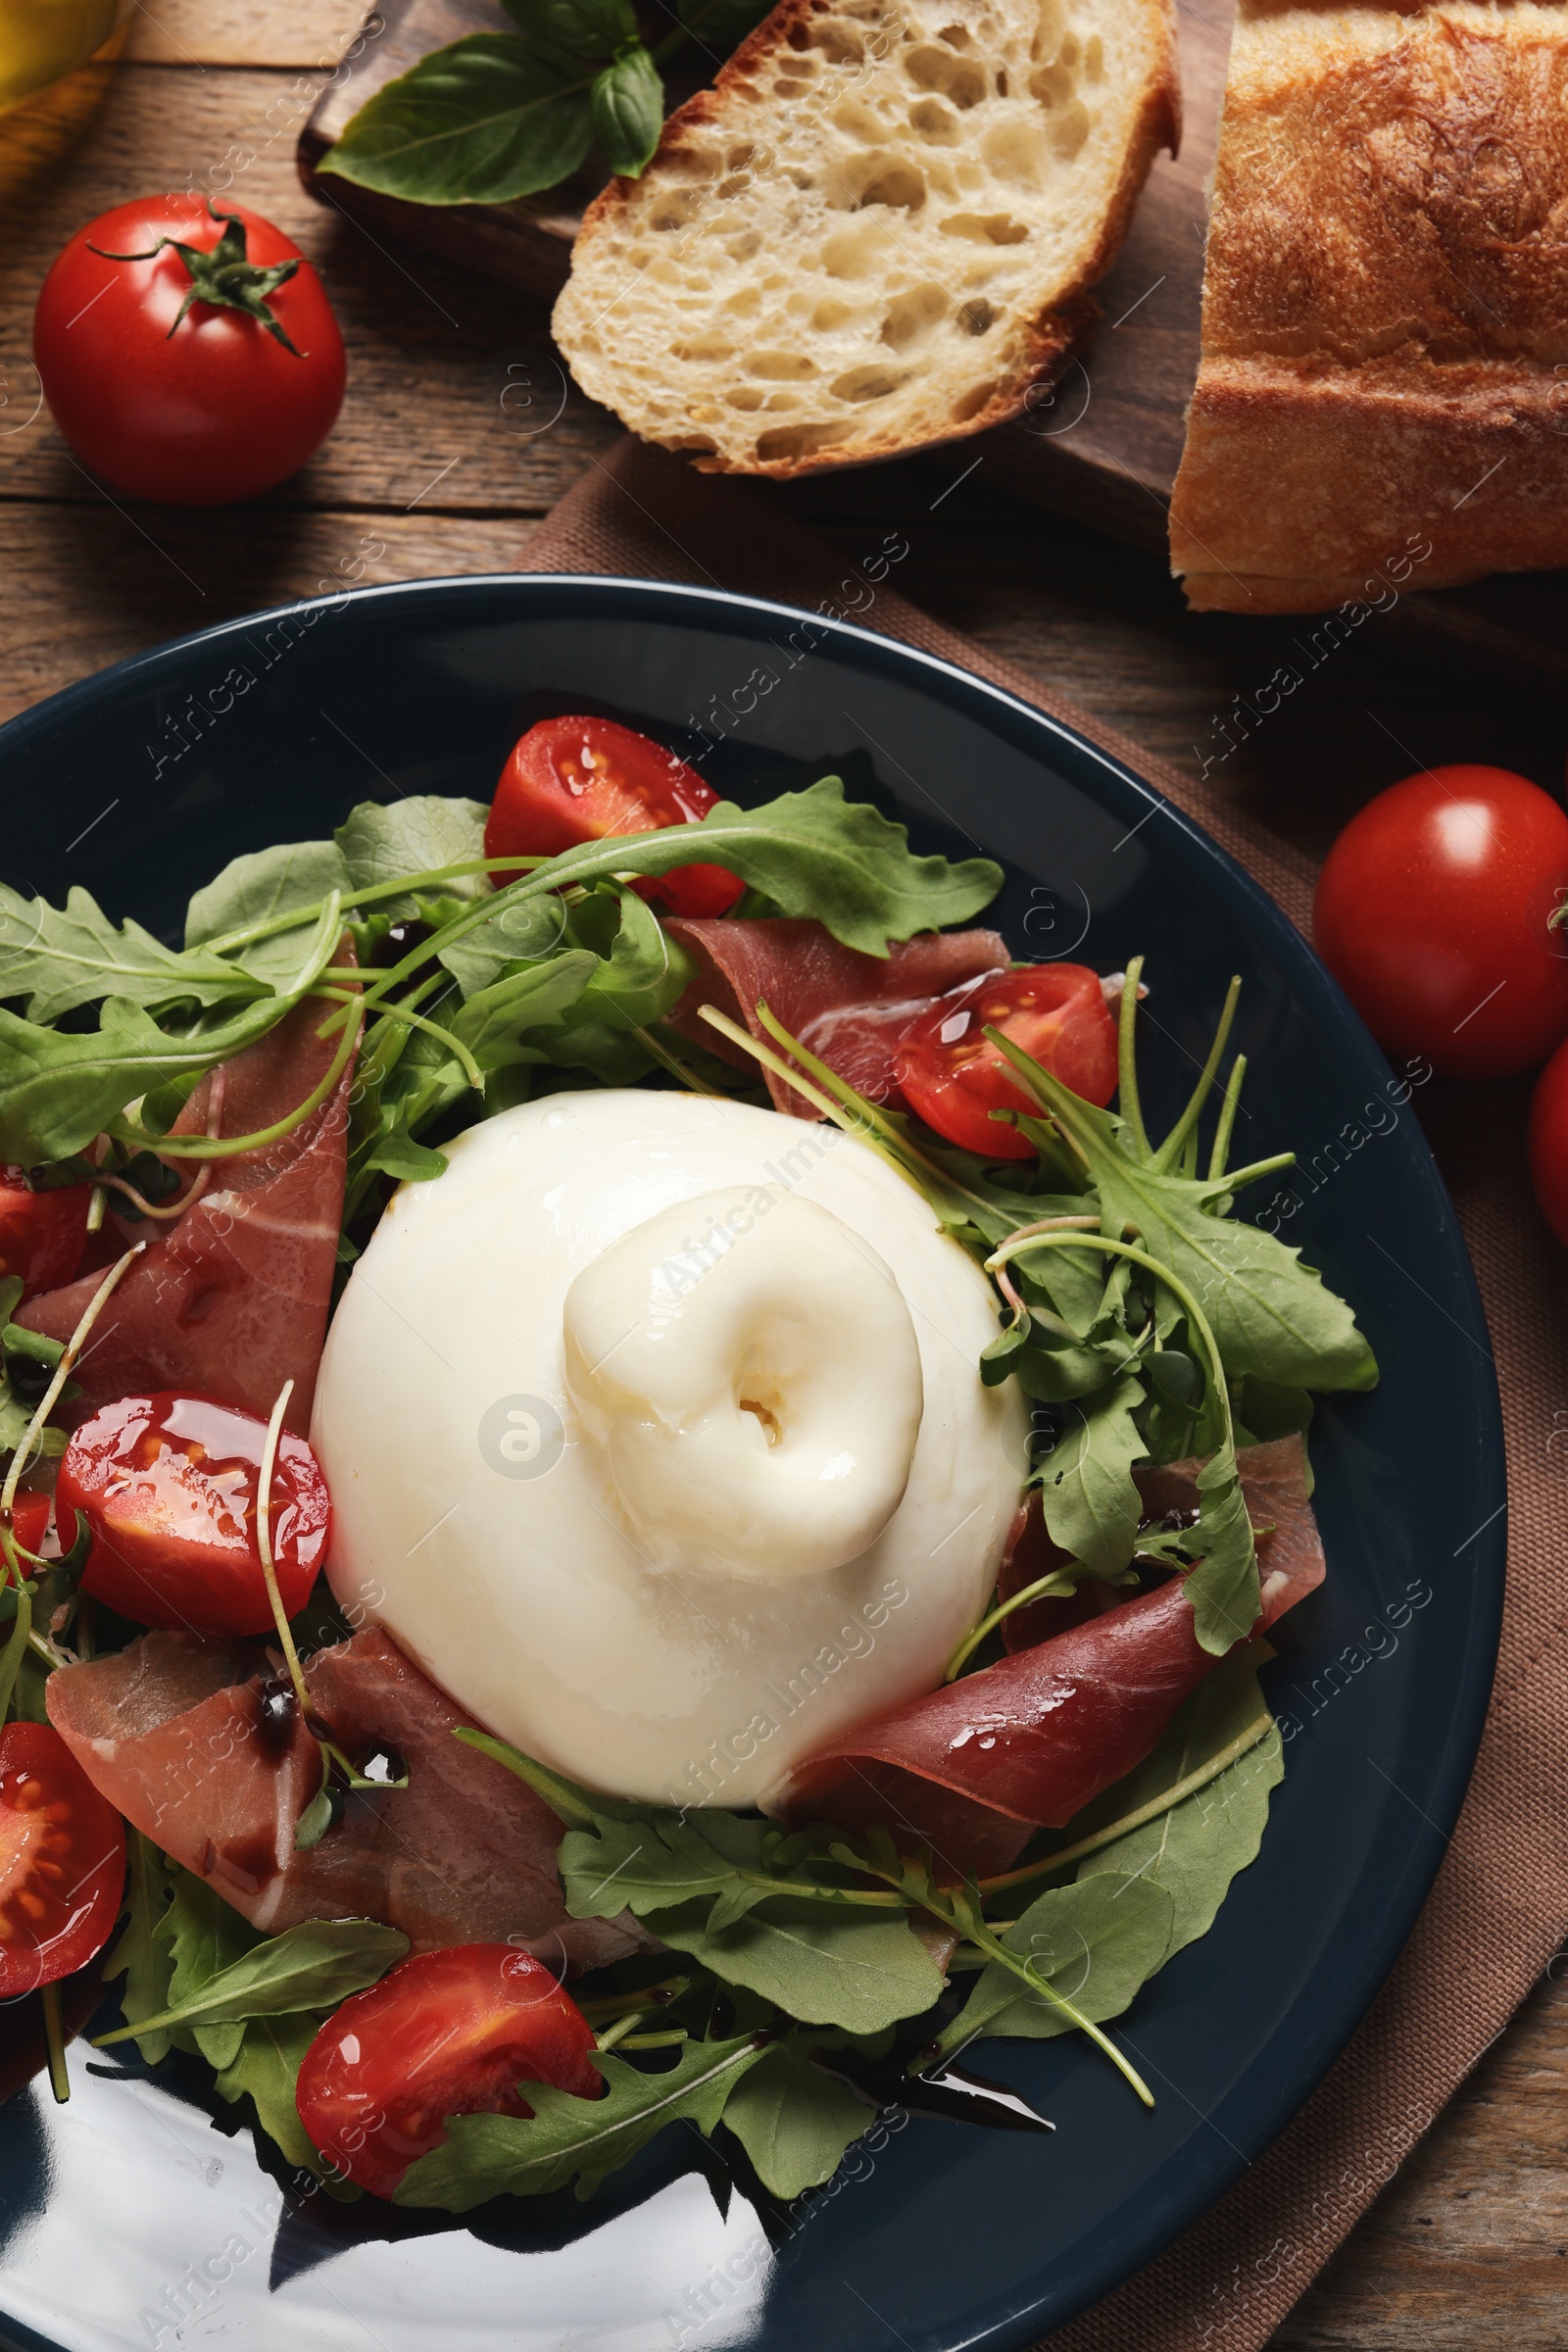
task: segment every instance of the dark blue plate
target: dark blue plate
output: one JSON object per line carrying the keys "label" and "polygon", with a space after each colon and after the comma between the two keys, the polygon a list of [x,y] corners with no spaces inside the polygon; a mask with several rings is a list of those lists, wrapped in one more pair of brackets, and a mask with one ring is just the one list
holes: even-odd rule
{"label": "dark blue plate", "polygon": [[987,2045],[984,2062],[1057,2124],[1047,2138],[892,2115],[828,2188],[779,2222],[690,2129],[669,2132],[591,2203],[504,2201],[463,2222],[282,2188],[196,2067],[145,2070],[74,2045],[69,2107],[36,2084],[0,2112],[1,2305],[17,2337],[81,2352],[217,2340],[285,2352],[427,2352],[432,2342],[662,2352],[758,2342],[769,2352],[935,2352],[1023,2346],[1106,2291],[1195,2220],[1280,2131],[1331,2063],[1382,1983],[1429,1886],[1469,1778],[1493,1673],[1503,1577],[1503,1464],[1497,1396],[1482,1312],[1453,1213],[1416,1122],[1410,1076],[1392,1072],[1338,990],[1271,901],[1193,824],[1073,732],[976,679],[870,634],[756,601],[648,583],[541,578],[459,579],[364,591],[219,627],[94,676],[0,729],[6,877],[59,901],[72,883],[172,936],[189,893],[240,850],[325,833],[358,800],[417,791],[487,797],[519,729],[552,710],[600,710],[663,737],[743,801],[854,756],[854,779],[904,815],[920,846],[961,855],[980,845],[1007,867],[999,918],[1022,956],[1076,956],[1106,971],[1148,955],[1148,1096],[1166,1118],[1190,1087],[1233,970],[1246,977],[1238,1039],[1250,1060],[1239,1159],[1294,1147],[1301,1163],[1277,1196],[1249,1201],[1352,1300],[1384,1367],[1376,1393],[1321,1407],[1312,1438],[1329,1582],[1280,1625],[1269,1694],[1287,1734],[1287,1771],[1258,1862],[1239,1879],[1213,1932],[1167,1966],[1118,2027],[1158,2096],[1151,2116],[1083,2039]]}

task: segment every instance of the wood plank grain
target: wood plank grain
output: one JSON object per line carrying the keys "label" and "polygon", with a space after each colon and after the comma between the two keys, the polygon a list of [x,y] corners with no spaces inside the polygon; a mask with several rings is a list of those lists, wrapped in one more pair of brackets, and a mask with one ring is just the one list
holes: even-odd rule
{"label": "wood plank grain", "polygon": [[1568,1984],[1548,1979],[1541,1984],[1507,2033],[1272,2340],[1269,2352],[1477,2352],[1482,2344],[1505,2352],[1563,2352],[1568,2339]]}
{"label": "wood plank grain", "polygon": [[363,0],[131,0],[123,55],[143,63],[176,66],[254,66],[310,70],[335,64],[358,33],[365,15]]}

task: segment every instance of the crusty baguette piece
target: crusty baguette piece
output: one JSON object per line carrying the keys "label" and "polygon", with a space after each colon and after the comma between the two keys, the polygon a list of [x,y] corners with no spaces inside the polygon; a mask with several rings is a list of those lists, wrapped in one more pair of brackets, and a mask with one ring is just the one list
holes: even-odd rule
{"label": "crusty baguette piece", "polygon": [[1436,0],[1344,7],[1311,0],[1240,0],[1207,249],[1200,366],[1171,514],[1171,560],[1194,608],[1261,613],[1320,610],[1351,600],[1385,601],[1383,578],[1426,588],[1568,562],[1568,7],[1563,0]]}
{"label": "crusty baguette piece", "polygon": [[1016,413],[1095,315],[1085,290],[1110,264],[1154,153],[1177,137],[1172,0],[783,0],[704,91],[670,117],[655,159],[640,181],[616,180],[589,207],[553,325],[577,382],[645,439],[694,454],[702,468],[786,476],[896,455],[981,429]]}

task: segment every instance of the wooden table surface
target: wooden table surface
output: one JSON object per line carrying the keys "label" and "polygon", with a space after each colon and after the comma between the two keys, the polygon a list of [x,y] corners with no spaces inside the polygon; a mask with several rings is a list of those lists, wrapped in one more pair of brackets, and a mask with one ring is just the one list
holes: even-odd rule
{"label": "wooden table surface", "polygon": [[[231,614],[342,583],[507,569],[551,505],[611,446],[618,428],[565,382],[538,309],[462,269],[392,251],[303,197],[294,170],[294,138],[334,60],[359,28],[355,0],[137,0],[123,60],[86,72],[0,122],[0,718],[121,657]],[[1557,782],[1568,738],[1564,686],[1444,655],[1397,612],[1375,616],[1246,741],[1224,716],[1292,655],[1292,624],[1188,615],[1157,559],[1031,513],[988,485],[983,442],[919,460],[771,493],[850,554],[892,523],[910,540],[902,590],[1185,767],[1201,769],[1304,844],[1322,847],[1357,802],[1420,763],[1481,759]],[[31,309],[46,266],[69,233],[100,210],[137,194],[195,185],[242,201],[274,219],[319,263],[349,345],[349,396],[337,430],[318,458],[281,491],[247,508],[209,513],[114,505],[73,463],[38,399],[28,355]],[[1568,2352],[1568,1963],[1566,1952],[1275,2338],[1275,2352]]]}

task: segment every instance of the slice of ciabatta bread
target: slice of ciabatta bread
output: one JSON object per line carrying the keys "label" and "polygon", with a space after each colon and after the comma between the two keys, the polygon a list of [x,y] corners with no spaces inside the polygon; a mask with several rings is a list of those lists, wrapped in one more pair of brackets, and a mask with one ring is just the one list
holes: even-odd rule
{"label": "slice of ciabatta bread", "polygon": [[553,322],[577,382],[645,439],[693,454],[704,468],[784,476],[892,456],[981,429],[1016,413],[1095,313],[1085,290],[1110,264],[1154,153],[1177,138],[1177,95],[1172,0],[783,0],[705,90],[672,115],[645,176],[614,181],[588,210]]}
{"label": "slice of ciabatta bread", "polygon": [[1399,0],[1399,5],[1324,5],[1322,0],[1240,0],[1205,263],[1201,363],[1171,512],[1171,559],[1194,608],[1266,613],[1388,602],[1391,584],[1432,589],[1494,571],[1568,564],[1568,7],[1563,0]]}

